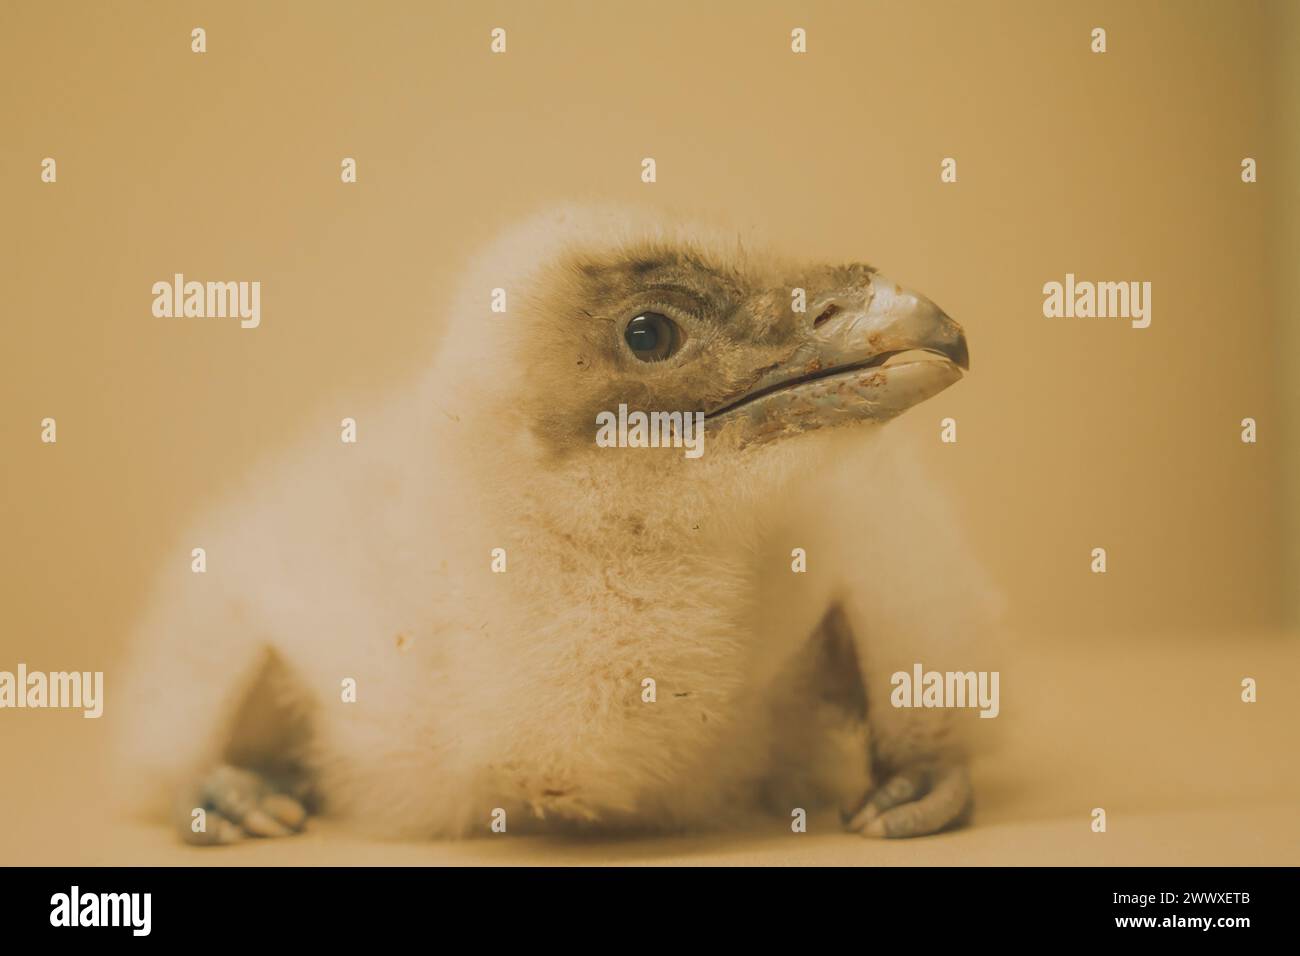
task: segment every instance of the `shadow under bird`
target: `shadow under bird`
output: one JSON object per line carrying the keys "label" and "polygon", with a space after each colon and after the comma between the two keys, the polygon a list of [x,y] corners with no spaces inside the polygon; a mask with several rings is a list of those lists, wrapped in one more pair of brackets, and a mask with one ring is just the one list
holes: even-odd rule
{"label": "shadow under bird", "polygon": [[[788,827],[792,812],[837,808],[847,830],[888,838],[932,833],[963,821],[972,807],[966,726],[952,710],[891,707],[890,674],[922,662],[965,667],[992,625],[997,598],[902,431],[879,426],[958,381],[970,364],[963,330],[931,302],[861,265],[814,264],[750,248],[729,237],[617,207],[559,207],[509,230],[478,258],[438,319],[442,343],[421,380],[372,409],[357,411],[355,445],[324,428],[255,471],[243,490],[194,522],[183,542],[207,548],[208,572],[167,571],[141,623],[127,689],[116,695],[124,799],[138,810],[171,814],[184,840],[205,845],[296,833],[317,812],[390,837],[427,837],[558,829],[656,831],[749,824]],[[599,447],[595,422],[616,409],[703,415],[703,454],[688,459],[679,447]],[[506,289],[506,312],[488,310],[492,289]],[[806,310],[792,309],[794,289],[804,289]]]}

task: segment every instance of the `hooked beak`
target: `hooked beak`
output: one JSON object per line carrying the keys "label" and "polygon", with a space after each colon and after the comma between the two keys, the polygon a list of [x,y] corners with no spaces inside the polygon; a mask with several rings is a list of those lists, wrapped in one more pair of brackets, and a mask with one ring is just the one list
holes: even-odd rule
{"label": "hooked beak", "polygon": [[788,358],[763,373],[742,395],[707,413],[706,420],[717,425],[740,421],[750,433],[746,441],[759,441],[847,422],[887,421],[959,380],[970,362],[963,330],[930,300],[874,273],[868,285],[824,295],[809,305],[809,322],[802,341]]}

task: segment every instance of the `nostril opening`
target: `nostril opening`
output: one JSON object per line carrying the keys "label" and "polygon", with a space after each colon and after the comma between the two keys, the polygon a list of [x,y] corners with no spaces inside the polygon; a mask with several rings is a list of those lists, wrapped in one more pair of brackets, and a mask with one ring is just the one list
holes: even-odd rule
{"label": "nostril opening", "polygon": [[818,328],[840,311],[840,306],[833,304],[828,305],[814,321],[813,326],[814,329]]}

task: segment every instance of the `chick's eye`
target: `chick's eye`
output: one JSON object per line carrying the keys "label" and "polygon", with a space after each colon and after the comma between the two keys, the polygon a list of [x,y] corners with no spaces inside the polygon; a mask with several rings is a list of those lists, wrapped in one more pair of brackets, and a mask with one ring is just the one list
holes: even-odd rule
{"label": "chick's eye", "polygon": [[634,355],[643,361],[650,362],[666,359],[676,351],[681,339],[679,330],[675,323],[663,314],[652,312],[645,312],[634,317],[627,325],[624,337]]}

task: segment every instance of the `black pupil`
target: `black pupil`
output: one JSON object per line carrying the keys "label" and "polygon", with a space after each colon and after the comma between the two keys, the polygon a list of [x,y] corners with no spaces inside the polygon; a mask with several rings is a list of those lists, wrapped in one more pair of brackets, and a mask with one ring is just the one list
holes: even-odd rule
{"label": "black pupil", "polygon": [[654,351],[658,346],[660,334],[659,329],[652,319],[646,316],[638,316],[630,323],[626,334],[627,340],[634,351]]}

